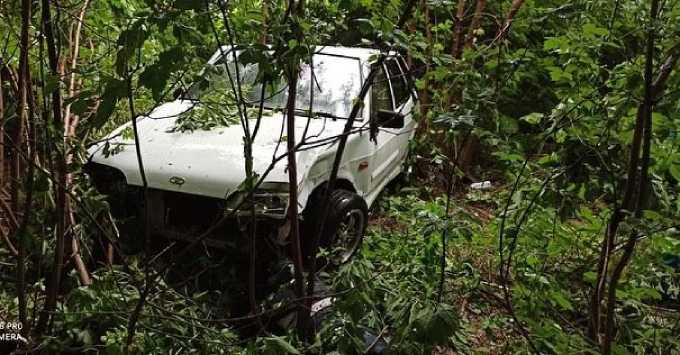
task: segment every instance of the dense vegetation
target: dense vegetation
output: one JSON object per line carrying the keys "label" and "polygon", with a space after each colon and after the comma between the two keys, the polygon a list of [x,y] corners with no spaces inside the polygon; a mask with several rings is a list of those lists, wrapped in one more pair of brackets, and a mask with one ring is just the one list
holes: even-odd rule
{"label": "dense vegetation", "polygon": [[[0,0],[0,324],[21,322],[24,341],[0,341],[2,351],[18,349],[39,353],[366,353],[385,349],[395,354],[498,353],[680,353],[680,73],[680,2],[673,0],[488,1],[484,0],[376,1],[114,0],[110,1]],[[83,171],[87,146],[202,80],[207,60],[224,44],[248,45],[242,59],[258,65],[259,83],[292,82],[317,45],[367,46],[397,51],[408,57],[420,101],[418,130],[411,144],[407,173],[385,192],[371,212],[372,222],[359,255],[341,268],[312,277],[295,261],[290,282],[257,298],[247,284],[229,278],[237,273],[229,255],[181,250],[170,254],[148,247],[141,253],[127,252],[126,234],[146,232],[143,223],[131,227],[111,216],[108,203]],[[186,132],[244,123],[242,115],[258,116],[258,108],[244,104],[236,91],[204,96],[211,104],[182,117],[176,130]],[[323,282],[335,303],[321,321],[310,318],[304,282]],[[244,192],[256,190],[260,172],[253,171],[250,131],[244,130]],[[274,315],[297,313],[296,323],[286,328],[269,325]],[[121,132],[137,141],[136,128]],[[248,305],[238,311],[233,299]],[[482,189],[469,184],[485,181]]]}

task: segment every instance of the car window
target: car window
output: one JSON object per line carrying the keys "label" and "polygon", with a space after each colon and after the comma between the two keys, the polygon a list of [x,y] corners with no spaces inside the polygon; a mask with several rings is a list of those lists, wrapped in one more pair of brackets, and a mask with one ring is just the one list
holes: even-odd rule
{"label": "car window", "polygon": [[[307,111],[311,101],[310,88],[313,88],[313,109],[314,113],[340,118],[349,118],[353,105],[353,101],[361,89],[361,68],[358,59],[322,54],[316,54],[313,58],[313,68],[308,64],[301,64],[299,78],[297,85],[296,108]],[[266,108],[284,108],[287,102],[288,90],[286,80],[281,80],[276,86],[267,88],[265,103]],[[259,102],[261,87],[259,83],[254,85],[254,95],[249,96],[252,102]],[[362,117],[359,112],[358,118]]]}
{"label": "car window", "polygon": [[408,87],[406,82],[405,77],[398,64],[395,58],[392,58],[386,61],[386,66],[389,73],[391,83],[395,101],[395,107],[399,107],[407,101],[409,97]]}
{"label": "car window", "polygon": [[413,81],[413,74],[406,61],[403,57],[399,56],[398,58],[398,62],[404,74],[404,78],[407,84],[407,88],[409,96],[414,94]]}
{"label": "car window", "polygon": [[381,67],[374,79],[371,91],[371,116],[376,118],[378,110],[387,110],[391,111],[394,110],[388,79],[382,67]]}
{"label": "car window", "polygon": [[[310,92],[313,88],[313,105],[312,110],[314,114],[339,118],[347,118],[353,106],[353,101],[360,91],[361,85],[361,68],[359,60],[355,58],[335,56],[321,53],[313,56],[313,68],[308,64],[301,64],[297,86],[296,107],[301,114],[309,110],[311,98]],[[226,74],[225,67],[226,63],[233,80],[236,72],[232,55],[228,54],[225,59],[218,60],[215,64],[207,65],[200,79],[193,84],[184,98],[208,102],[210,98],[216,94],[230,95],[231,89],[231,82]],[[239,73],[241,77],[241,88],[245,93],[246,102],[255,106],[259,105],[262,92],[262,83],[257,80],[259,72],[257,64],[239,65]],[[265,88],[264,108],[278,110],[285,108],[287,102],[288,88],[286,80],[282,78],[274,82],[269,82]],[[362,111],[358,112],[357,119],[361,119]],[[225,101],[217,97],[216,102]]]}

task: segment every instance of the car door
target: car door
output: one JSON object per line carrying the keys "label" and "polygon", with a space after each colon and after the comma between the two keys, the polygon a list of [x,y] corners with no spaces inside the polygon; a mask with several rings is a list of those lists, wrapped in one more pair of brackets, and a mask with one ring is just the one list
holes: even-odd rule
{"label": "car door", "polygon": [[371,90],[370,114],[372,120],[378,120],[378,112],[382,110],[398,112],[404,115],[404,125],[393,127],[379,126],[376,139],[375,150],[371,164],[371,190],[374,194],[379,190],[400,171],[403,158],[408,150],[409,128],[414,125],[411,110],[414,102],[409,98],[407,85],[396,58],[392,57],[387,59],[375,78]]}
{"label": "car door", "polygon": [[413,116],[414,112],[414,96],[407,79],[408,71],[403,61],[396,57],[393,57],[386,60],[385,65],[388,75],[394,102],[394,110],[404,116],[404,123],[402,127],[396,128],[382,128],[381,131],[394,136],[394,145],[399,152],[399,162],[401,163],[407,154],[409,141],[413,136],[415,131],[416,123]]}

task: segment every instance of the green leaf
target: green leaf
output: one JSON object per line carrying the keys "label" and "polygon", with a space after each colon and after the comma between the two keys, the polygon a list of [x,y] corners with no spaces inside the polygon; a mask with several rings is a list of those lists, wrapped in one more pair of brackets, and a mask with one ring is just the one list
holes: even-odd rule
{"label": "green leaf", "polygon": [[567,46],[568,44],[567,40],[563,37],[555,37],[551,38],[548,38],[544,43],[544,47],[543,45],[544,50],[551,50],[560,49]]}
{"label": "green leaf", "polygon": [[288,45],[289,49],[295,49],[298,45],[298,41],[295,39],[291,39],[288,41]]}
{"label": "green leaf", "polygon": [[567,310],[573,310],[573,306],[569,300],[564,296],[564,294],[558,291],[551,291],[550,294],[551,299],[561,308]]}
{"label": "green leaf", "polygon": [[278,350],[277,354],[298,354],[296,355],[302,354],[297,349],[282,337],[274,336],[275,337],[266,338],[265,340],[268,345],[273,349]]}
{"label": "green leaf", "polygon": [[676,181],[680,182],[680,162],[675,162],[669,166],[669,172]]}
{"label": "green leaf", "polygon": [[542,113],[539,113],[536,112],[529,114],[522,117],[519,119],[533,125],[539,124],[544,116]]}
{"label": "green leaf", "polygon": [[660,214],[655,211],[651,210],[644,210],[643,212],[643,216],[645,219],[656,220],[660,220],[663,218]]}
{"label": "green leaf", "polygon": [[84,90],[76,95],[65,100],[64,103],[66,105],[71,105],[71,112],[77,115],[82,115],[87,112],[89,108],[93,105],[93,101],[92,97],[96,97],[95,93],[90,90]]}
{"label": "green leaf", "polygon": [[117,53],[115,64],[116,72],[120,77],[126,76],[127,72],[128,63],[133,55],[142,47],[148,36],[148,30],[146,25],[143,20],[139,19],[133,22],[128,28],[121,32],[118,38],[117,43],[120,48]]}
{"label": "green leaf", "polygon": [[506,116],[501,116],[498,121],[499,129],[500,132],[504,134],[512,134],[517,133],[519,128],[516,119]]}
{"label": "green leaf", "polygon": [[124,96],[126,84],[125,81],[111,78],[107,82],[103,93],[101,96],[101,101],[97,111],[93,118],[92,127],[97,129],[103,126],[114,111],[116,105],[119,99]]}
{"label": "green leaf", "polygon": [[60,77],[57,75],[46,75],[44,87],[45,92],[50,93],[52,92],[59,87],[60,81]]}
{"label": "green leaf", "polygon": [[589,23],[582,25],[582,29],[585,36],[589,37],[604,36],[608,34],[608,33],[607,29],[595,26],[594,24]]}
{"label": "green leaf", "polygon": [[427,308],[411,314],[413,324],[416,330],[416,335],[422,343],[429,344],[447,344],[449,337],[454,335],[459,328],[459,321],[455,312],[449,307],[443,305],[434,312]]}
{"label": "green leaf", "polygon": [[174,47],[161,53],[157,62],[146,67],[144,71],[140,74],[139,81],[139,85],[149,88],[152,92],[153,99],[158,102],[160,100],[167,83],[174,70],[182,63],[183,53],[181,47]]}
{"label": "green leaf", "polygon": [[584,272],[583,277],[584,281],[585,281],[592,284],[593,283],[595,282],[597,277],[597,273],[593,272],[594,271]]}

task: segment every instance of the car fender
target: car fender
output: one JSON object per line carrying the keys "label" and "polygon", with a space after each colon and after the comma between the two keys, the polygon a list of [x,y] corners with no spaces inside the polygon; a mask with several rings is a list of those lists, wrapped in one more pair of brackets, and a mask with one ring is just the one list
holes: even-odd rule
{"label": "car fender", "polygon": [[[299,186],[298,204],[301,211],[305,208],[310,197],[316,190],[328,182],[334,158],[334,153],[318,159],[307,171],[307,174],[303,178]],[[362,197],[365,193],[360,187],[350,169],[353,161],[363,159],[354,159],[350,161],[345,161],[343,165],[339,167],[336,180],[343,180],[352,185],[353,190]]]}

